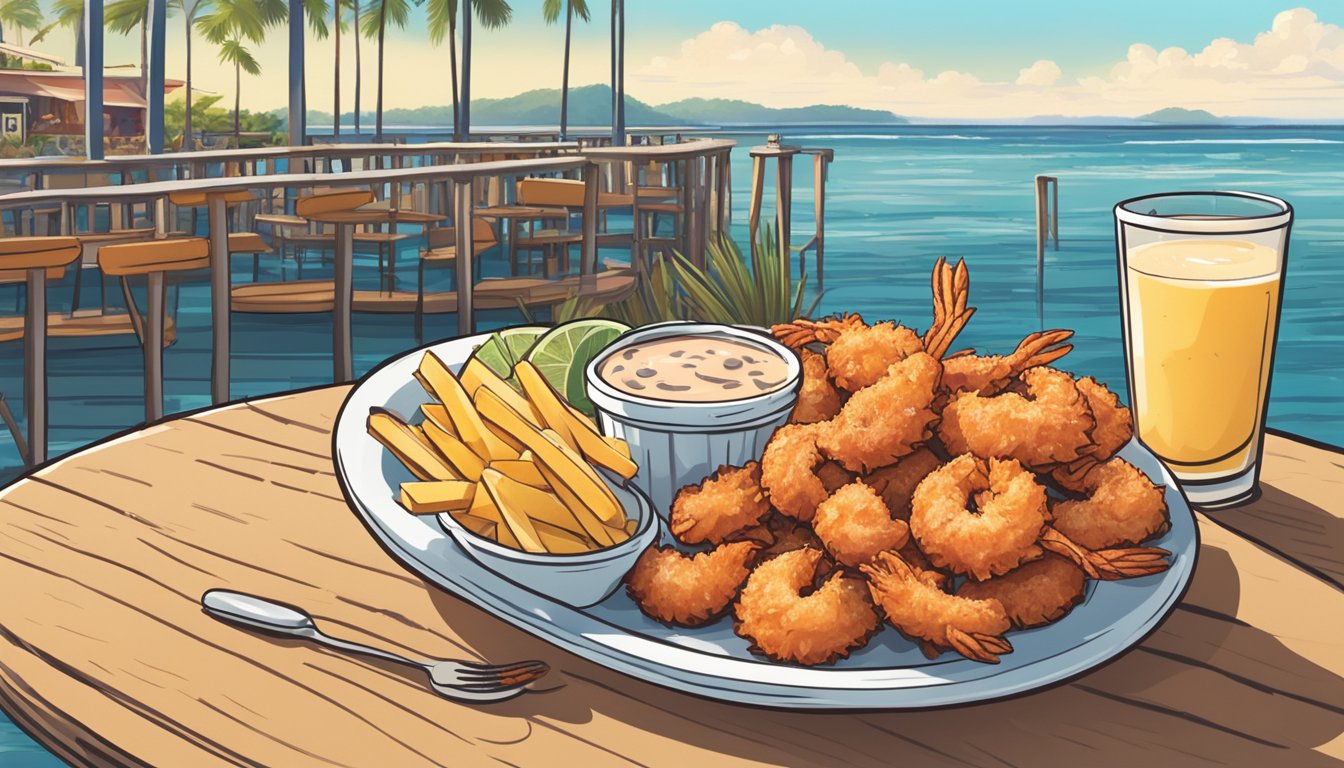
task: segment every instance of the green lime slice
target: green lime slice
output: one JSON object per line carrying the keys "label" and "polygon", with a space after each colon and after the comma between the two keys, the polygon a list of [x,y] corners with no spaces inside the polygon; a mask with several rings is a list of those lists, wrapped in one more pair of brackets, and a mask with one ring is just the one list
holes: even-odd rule
{"label": "green lime slice", "polygon": [[583,371],[602,349],[628,330],[629,326],[608,319],[583,319],[555,327],[535,342],[526,356],[553,387],[575,408],[590,416],[594,414],[593,406],[586,393]]}
{"label": "green lime slice", "polygon": [[537,340],[543,337],[550,328],[535,326],[526,326],[504,329],[494,333],[472,353],[472,357],[478,360],[516,389],[521,389],[513,373],[514,365],[525,358],[528,352]]}

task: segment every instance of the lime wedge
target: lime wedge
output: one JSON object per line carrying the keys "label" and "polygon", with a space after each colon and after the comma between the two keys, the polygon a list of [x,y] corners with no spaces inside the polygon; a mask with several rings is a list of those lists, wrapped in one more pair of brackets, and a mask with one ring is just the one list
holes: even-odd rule
{"label": "lime wedge", "polygon": [[526,355],[526,359],[532,363],[561,396],[577,409],[590,416],[594,414],[593,406],[586,393],[583,370],[601,350],[630,328],[625,324],[605,319],[583,319],[557,326],[536,341]]}
{"label": "lime wedge", "polygon": [[494,333],[472,353],[472,357],[478,360],[516,389],[521,389],[513,373],[514,365],[525,358],[528,352],[537,340],[543,337],[549,329],[545,327],[535,326],[523,326],[504,329]]}

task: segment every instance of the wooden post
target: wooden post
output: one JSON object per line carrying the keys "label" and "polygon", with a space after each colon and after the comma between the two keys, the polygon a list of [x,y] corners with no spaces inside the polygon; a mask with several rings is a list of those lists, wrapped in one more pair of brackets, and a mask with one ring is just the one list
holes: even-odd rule
{"label": "wooden post", "polygon": [[162,271],[148,273],[147,300],[147,314],[145,320],[145,330],[142,341],[144,358],[144,378],[145,420],[148,425],[163,419],[163,361],[165,302],[165,276]]}
{"label": "wooden post", "polygon": [[336,235],[333,271],[334,275],[333,335],[333,380],[337,383],[353,380],[351,317],[354,225],[342,223],[336,225]]}
{"label": "wooden post", "polygon": [[792,162],[793,158],[791,154],[780,154],[777,161],[776,198],[777,249],[786,271],[791,263],[790,252],[792,173]]}
{"label": "wooden post", "polygon": [[1059,251],[1059,228],[1058,223],[1059,209],[1058,200],[1059,192],[1058,177],[1051,177],[1052,200],[1051,209],[1051,218],[1052,224],[1051,229],[1054,241],[1054,250]]}
{"label": "wooden post", "polygon": [[474,288],[473,263],[473,229],[472,214],[473,206],[472,179],[455,182],[453,221],[455,232],[457,258],[455,262],[458,323],[458,334],[464,336],[474,332],[474,311],[473,292]]}
{"label": "wooden post", "polygon": [[[813,156],[814,172],[814,208],[815,228],[814,241],[817,285],[820,289],[823,283],[824,265],[824,248],[825,188],[827,164],[829,159],[824,152],[819,152]],[[802,271],[802,253],[800,253],[800,275]]]}
{"label": "wooden post", "polygon": [[33,467],[47,460],[47,383],[46,360],[47,326],[47,272],[45,268],[27,270],[27,302],[24,339],[24,368],[25,382],[24,389],[28,427],[28,464]]}
{"label": "wooden post", "polygon": [[756,251],[760,217],[762,204],[765,168],[764,167],[764,158],[759,156],[752,156],[753,172],[749,209],[748,232],[751,250],[754,257]]}
{"label": "wooden post", "polygon": [[213,404],[228,402],[230,396],[231,316],[231,287],[228,243],[227,202],[222,195],[209,195],[207,205],[211,278],[212,354],[211,391]]}
{"label": "wooden post", "polygon": [[580,265],[580,276],[596,275],[597,270],[597,226],[600,173],[596,164],[590,163],[584,168],[584,200],[582,226],[582,249]]}

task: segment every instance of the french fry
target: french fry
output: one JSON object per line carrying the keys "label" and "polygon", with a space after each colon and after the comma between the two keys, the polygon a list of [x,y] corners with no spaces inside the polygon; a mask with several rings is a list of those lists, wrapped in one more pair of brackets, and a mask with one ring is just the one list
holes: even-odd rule
{"label": "french fry", "polygon": [[384,410],[373,410],[367,419],[367,431],[382,444],[421,481],[444,480],[459,480],[463,478],[436,452],[420,439],[416,431],[392,413]]}
{"label": "french fry", "polygon": [[617,543],[617,538],[611,527],[605,524],[579,495],[571,488],[554,472],[544,465],[538,465],[539,470],[547,480],[552,492],[563,505],[569,514],[576,520],[586,536],[596,542],[598,546],[603,547]]}
{"label": "french fry", "polygon": [[494,470],[486,470],[482,473],[481,484],[491,499],[505,525],[520,544],[523,551],[535,553],[543,553],[548,552],[527,513],[514,505],[501,487],[501,483],[511,482],[500,473]]}
{"label": "french fry", "polygon": [[461,370],[459,381],[475,403],[483,390],[492,392],[534,426],[541,427],[540,422],[528,403],[518,392],[486,366],[473,358]]}
{"label": "french fry", "polygon": [[509,528],[504,522],[501,514],[489,493],[478,488],[479,492],[475,493],[472,504],[466,513],[475,517],[487,520],[496,525],[493,538],[497,543],[520,551],[522,547]]}
{"label": "french fry", "polygon": [[507,477],[535,488],[547,488],[548,484],[532,460],[530,451],[525,451],[526,459],[521,458],[514,460],[499,460],[490,462],[487,466],[500,472]]}
{"label": "french fry", "polygon": [[468,530],[476,534],[492,540],[496,540],[496,532],[498,524],[494,521],[472,515],[466,512],[451,512],[452,518]]}
{"label": "french fry", "polygon": [[532,409],[539,417],[543,427],[555,430],[560,438],[572,448],[578,450],[578,445],[570,434],[569,417],[566,403],[554,390],[532,363],[523,360],[515,365],[514,372]]}
{"label": "french fry", "polygon": [[413,514],[435,514],[445,512],[465,511],[470,506],[476,487],[475,483],[464,480],[451,480],[447,481],[411,482],[402,483],[400,487],[400,503]]}
{"label": "french fry", "polygon": [[[600,498],[589,499],[589,504],[603,521],[610,525],[620,526],[625,519],[620,504],[615,495],[590,464],[577,452],[570,449],[552,430],[543,430],[542,435],[562,456],[564,462],[576,469],[600,494]],[[563,474],[566,466],[550,465]],[[544,454],[538,454],[538,458],[544,464],[548,462]],[[587,492],[591,490],[581,486],[576,489]]]}
{"label": "french fry", "polygon": [[[631,459],[628,445],[617,439],[603,436],[595,423],[585,415],[561,400],[563,416],[570,435],[569,443],[591,462],[606,468],[628,480],[637,472],[638,467]],[[619,443],[619,447],[613,443]]]}
{"label": "french fry", "polygon": [[490,490],[496,505],[504,514],[511,510],[519,512],[531,519],[534,524],[546,524],[573,534],[588,542],[589,549],[611,544],[615,541],[591,512],[586,514],[586,520],[581,520],[550,490],[538,489],[502,475],[496,477],[492,469],[485,477],[493,478]]}
{"label": "french fry", "polygon": [[434,446],[447,460],[449,464],[461,477],[473,482],[479,481],[485,463],[466,444],[431,420],[427,420],[420,425]]}
{"label": "french fry", "polygon": [[[426,352],[416,373],[418,379],[442,404],[442,413],[449,421],[439,425],[453,432],[484,461],[516,458],[518,452],[506,444],[485,427],[466,390],[448,367],[432,352]],[[432,409],[439,416],[438,407],[432,406],[427,409],[422,407],[428,417]]]}
{"label": "french fry", "polygon": [[602,439],[614,450],[627,458],[632,458],[629,444],[623,439],[604,435]]}
{"label": "french fry", "polygon": [[533,520],[534,525],[541,540],[548,552],[555,554],[577,554],[593,551],[595,547],[592,541],[565,529],[557,527],[541,521]]}

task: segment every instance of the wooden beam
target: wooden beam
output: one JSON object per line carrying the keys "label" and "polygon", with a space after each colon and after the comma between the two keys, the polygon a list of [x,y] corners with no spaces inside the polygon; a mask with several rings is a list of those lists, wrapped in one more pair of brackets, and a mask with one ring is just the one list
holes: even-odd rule
{"label": "wooden beam", "polygon": [[455,182],[453,220],[455,230],[456,250],[458,257],[455,261],[456,275],[456,289],[458,297],[458,335],[468,335],[474,332],[474,309],[473,292],[474,288],[473,261],[474,246],[473,239],[473,203],[472,184],[470,180]]}
{"label": "wooden beam", "polygon": [[227,402],[230,396],[231,324],[230,295],[230,267],[228,243],[228,226],[227,203],[223,195],[209,195],[207,204],[211,279],[212,355],[211,384],[212,402],[216,404]]}
{"label": "wooden beam", "polygon": [[333,380],[337,383],[353,380],[352,314],[353,284],[352,280],[353,264],[353,246],[354,224],[336,224],[335,252],[333,269],[334,277],[333,326],[332,340],[333,346]]}
{"label": "wooden beam", "polygon": [[[814,216],[815,222],[814,247],[817,285],[819,289],[822,287],[824,270],[825,210],[825,188],[828,158],[824,153],[819,153],[813,156],[814,168]],[[800,272],[802,267],[802,256],[800,252]]]}
{"label": "wooden beam", "polygon": [[142,343],[144,358],[144,378],[145,420],[147,424],[161,420],[164,414],[163,393],[163,351],[165,311],[165,277],[163,272],[152,272],[147,275],[147,314],[145,320],[145,331]]}
{"label": "wooden beam", "polygon": [[46,369],[47,319],[47,270],[42,268],[28,270],[24,349],[25,400],[28,423],[28,461],[30,465],[39,465],[47,460],[47,373]]}
{"label": "wooden beam", "polygon": [[765,170],[764,157],[752,156],[753,171],[749,207],[748,231],[752,254],[756,253],[760,217],[762,205]]}

